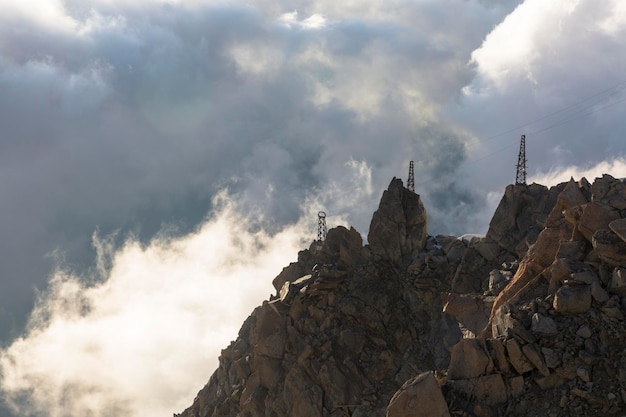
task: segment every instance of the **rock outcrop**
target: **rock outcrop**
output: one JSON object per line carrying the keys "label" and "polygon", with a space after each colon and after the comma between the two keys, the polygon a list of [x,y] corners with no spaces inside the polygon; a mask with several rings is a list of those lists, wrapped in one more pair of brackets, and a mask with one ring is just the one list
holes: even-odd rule
{"label": "rock outcrop", "polygon": [[[469,379],[474,391],[471,395],[463,384],[458,385],[459,373],[451,364],[475,361],[476,353],[453,347],[452,352],[462,352],[459,358],[454,356],[447,373],[448,381],[442,384],[448,401],[462,397],[468,398],[469,407],[488,411],[492,415],[505,408],[509,416],[542,415],[578,415],[597,416],[614,415],[626,408],[626,367],[624,310],[626,299],[622,299],[622,275],[626,254],[622,249],[625,242],[610,226],[620,232],[621,216],[626,215],[622,206],[626,194],[621,195],[615,190],[624,190],[623,181],[605,175],[590,186],[585,180],[564,184],[542,230],[522,259],[515,275],[494,301],[489,322],[478,341],[487,345],[503,343],[505,355],[494,350],[487,355],[495,365],[490,375],[497,375],[505,379],[505,384],[493,384],[490,389],[501,392],[488,398],[481,398],[477,393],[485,377],[476,375]],[[522,389],[513,390],[511,382],[517,378]]]}
{"label": "rock outcrop", "polygon": [[368,236],[369,245],[371,252],[375,258],[385,260],[393,264],[401,264],[409,262],[424,248],[427,237],[427,219],[426,212],[419,196],[404,187],[401,180],[394,178],[387,189],[383,194],[378,210],[373,214]]}
{"label": "rock outcrop", "polygon": [[261,304],[244,323],[236,340],[222,352],[217,370],[182,417],[250,416],[334,417],[347,416],[438,416],[615,415],[626,408],[626,321],[626,187],[623,181],[606,175],[589,184],[585,179],[564,183],[550,189],[536,184],[508,186],[485,237],[468,239],[427,235],[427,217],[419,196],[403,187],[400,180],[393,179],[373,217],[366,247],[357,230],[338,227],[330,230],[325,242],[315,242],[273,280],[277,294]]}

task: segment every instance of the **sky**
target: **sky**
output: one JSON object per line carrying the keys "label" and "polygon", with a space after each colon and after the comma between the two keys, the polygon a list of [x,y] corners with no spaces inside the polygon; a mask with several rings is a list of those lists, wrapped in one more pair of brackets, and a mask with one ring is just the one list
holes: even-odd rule
{"label": "sky", "polygon": [[251,1],[177,0],[0,0],[0,341],[0,406],[17,416],[166,416],[186,408],[217,366],[219,350],[235,338],[243,320],[274,291],[270,281],[317,237],[317,211],[326,211],[328,226],[353,225],[364,237],[383,190],[394,176],[406,180],[410,160],[415,161],[415,185],[428,211],[430,235],[484,233],[506,186],[514,181],[520,135],[525,134],[529,181],[549,185],[584,176],[590,180],[605,173],[626,178],[626,85],[625,66],[626,4],[620,0],[527,0]]}

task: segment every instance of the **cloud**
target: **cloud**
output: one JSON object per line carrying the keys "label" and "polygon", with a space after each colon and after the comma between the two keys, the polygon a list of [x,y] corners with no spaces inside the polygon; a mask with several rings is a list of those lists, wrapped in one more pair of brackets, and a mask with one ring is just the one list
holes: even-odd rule
{"label": "cloud", "polygon": [[[622,2],[453,0],[336,2],[327,0],[286,2],[259,0],[240,2],[181,0],[6,1],[0,0],[0,190],[0,227],[4,237],[0,243],[0,334],[4,339],[7,386],[17,402],[31,398],[38,407],[70,403],[77,416],[92,406],[104,415],[135,415],[137,400],[171,412],[182,409],[211,373],[217,350],[226,343],[206,336],[231,332],[268,291],[270,279],[304,246],[296,239],[314,230],[319,209],[327,212],[329,224],[351,224],[364,235],[381,194],[393,176],[405,179],[410,159],[415,161],[416,188],[428,210],[430,233],[483,233],[505,186],[513,181],[520,133],[526,133],[529,179],[549,183],[604,170],[622,176],[624,117],[620,117],[626,90],[621,70],[626,63],[622,42],[626,16]],[[219,299],[204,303],[201,298],[229,290],[244,303],[235,313]],[[42,291],[28,333],[18,338],[33,306],[33,286]],[[219,206],[214,197],[228,187],[237,209]],[[90,249],[91,234],[96,227],[104,237],[118,230],[117,237],[96,239],[100,256]],[[233,213],[262,220],[251,232]],[[56,348],[67,365],[67,370],[48,360]],[[98,383],[73,368],[93,366]],[[63,266],[46,280],[54,260]],[[107,266],[99,277],[91,274],[99,263]],[[33,386],[51,386],[50,390],[28,390]],[[164,403],[154,403],[158,391]],[[235,248],[249,255],[240,259]]]}
{"label": "cloud", "polygon": [[608,173],[616,178],[626,178],[626,158],[621,157],[610,160],[604,161],[594,165],[579,166],[575,165],[554,167],[549,172],[540,172],[529,177],[529,182],[534,182],[548,186],[556,185],[560,183],[569,181],[571,177],[577,180],[585,178],[592,183],[594,179]]}
{"label": "cloud", "polygon": [[[18,335],[32,302],[32,287],[45,288],[51,261],[45,255],[57,253],[76,269],[89,267],[94,256],[88,251],[91,232],[97,226],[105,235],[115,230],[133,231],[144,243],[164,225],[172,223],[189,232],[211,208],[211,199],[221,188],[228,187],[245,201],[256,202],[278,225],[296,222],[303,212],[301,202],[339,180],[353,160],[368,167],[370,191],[359,193],[354,213],[337,212],[365,234],[380,191],[395,176],[403,176],[413,154],[450,159],[439,163],[454,174],[465,140],[438,120],[438,112],[472,79],[472,69],[465,65],[471,52],[490,29],[511,7],[460,0],[386,3],[282,2],[115,1],[41,0],[36,7],[30,2],[0,2],[0,122],[4,129],[0,142],[0,209],[9,214],[0,218],[4,239],[0,257],[0,275],[6,278],[0,300],[8,309],[0,315],[0,335]],[[425,170],[420,173],[427,184],[432,174]]]}
{"label": "cloud", "polygon": [[[557,76],[588,76],[593,80],[595,73],[607,71],[616,76],[618,71],[606,65],[614,60],[618,62],[623,60],[623,54],[606,57],[607,49],[619,48],[616,36],[624,31],[626,24],[626,11],[619,0],[611,0],[600,5],[588,0],[562,0],[549,3],[536,0],[527,0],[509,15],[487,36],[482,46],[472,53],[472,59],[486,85],[490,84],[499,89],[503,89],[520,80],[535,88],[552,89],[559,86],[552,85]],[[602,56],[602,59],[596,61],[597,67],[586,67],[587,74],[567,65],[575,59],[579,61]]]}
{"label": "cloud", "polygon": [[475,76],[465,88],[460,104],[446,107],[447,118],[461,125],[472,140],[461,171],[466,172],[471,182],[492,190],[514,180],[520,134],[525,134],[529,176],[552,171],[564,166],[602,166],[602,161],[611,161],[626,154],[623,138],[626,123],[620,115],[626,103],[626,93],[623,75],[619,69],[626,64],[626,54],[615,37],[626,29],[626,14],[618,1],[611,1],[601,4],[587,0],[545,2],[526,0],[505,17],[485,38],[481,45],[471,53],[470,66],[475,69]]}
{"label": "cloud", "polygon": [[61,268],[52,275],[48,291],[41,294],[31,316],[27,333],[2,350],[0,357],[2,388],[13,402],[18,415],[77,416],[143,416],[166,415],[185,409],[216,367],[219,351],[235,338],[240,325],[253,308],[272,293],[271,278],[297,257],[297,252],[314,238],[312,222],[288,226],[271,235],[258,227],[266,220],[246,217],[224,193],[215,201],[219,208],[194,232],[180,236],[173,236],[164,232],[144,245],[132,237],[116,248],[108,238],[95,235],[94,240],[99,256],[98,267],[91,276],[81,276]]}

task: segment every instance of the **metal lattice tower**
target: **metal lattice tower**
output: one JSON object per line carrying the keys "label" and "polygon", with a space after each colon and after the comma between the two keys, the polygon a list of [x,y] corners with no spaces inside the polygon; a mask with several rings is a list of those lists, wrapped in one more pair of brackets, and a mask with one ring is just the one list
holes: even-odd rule
{"label": "metal lattice tower", "polygon": [[326,220],[326,213],[323,211],[319,211],[318,214],[318,239],[317,237],[318,242],[323,242],[326,238],[327,233]]}
{"label": "metal lattice tower", "polygon": [[409,167],[409,171],[407,183],[407,187],[410,191],[415,192],[415,188],[414,169],[414,161],[410,161]]}
{"label": "metal lattice tower", "polygon": [[521,135],[520,147],[517,166],[516,181],[515,185],[526,185],[526,175],[527,171],[526,166],[527,158],[526,160],[525,144],[526,140],[525,135]]}

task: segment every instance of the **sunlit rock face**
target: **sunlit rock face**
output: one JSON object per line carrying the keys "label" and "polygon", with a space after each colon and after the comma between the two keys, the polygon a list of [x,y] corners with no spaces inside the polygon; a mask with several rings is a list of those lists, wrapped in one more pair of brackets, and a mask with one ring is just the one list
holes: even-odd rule
{"label": "sunlit rock face", "polygon": [[427,216],[419,196],[405,188],[395,177],[383,195],[372,220],[366,246],[357,230],[340,227],[330,230],[325,242],[314,242],[273,280],[277,294],[261,304],[244,323],[237,339],[221,352],[220,365],[182,417],[251,416],[380,416],[505,415],[609,415],[626,406],[619,387],[626,373],[624,306],[622,298],[626,293],[626,255],[623,249],[626,190],[622,181],[606,175],[591,184],[585,180],[567,182],[548,189],[537,184],[508,186],[493,219],[487,236],[468,239],[427,235]]}

